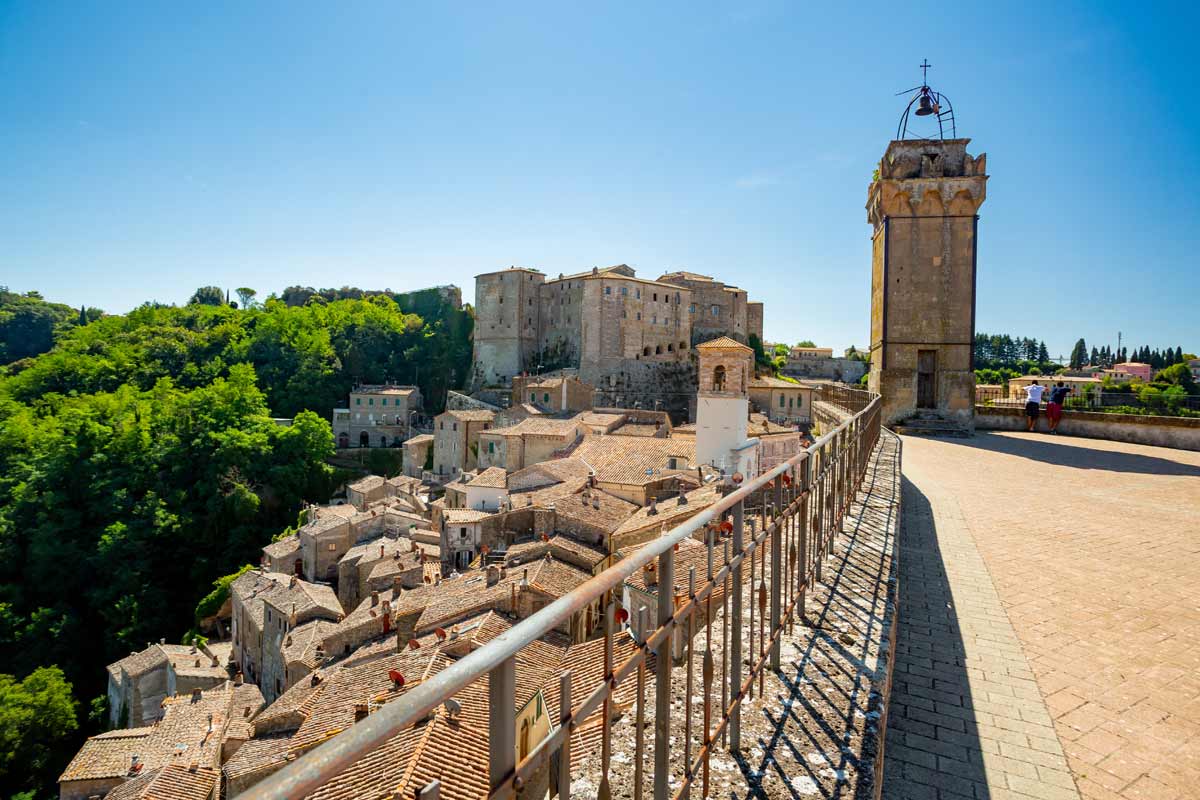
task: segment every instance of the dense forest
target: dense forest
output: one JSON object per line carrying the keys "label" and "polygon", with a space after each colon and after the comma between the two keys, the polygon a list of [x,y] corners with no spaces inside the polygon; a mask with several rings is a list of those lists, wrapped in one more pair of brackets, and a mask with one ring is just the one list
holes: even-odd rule
{"label": "dense forest", "polygon": [[[328,299],[315,290],[299,305],[272,296],[259,305],[250,289],[238,290],[241,309],[212,287],[203,287],[184,308],[146,304],[123,316],[47,303],[38,295],[0,294],[0,343],[8,363],[0,368],[0,728],[0,796],[51,797],[58,773],[86,734],[97,732],[104,710],[104,666],[162,637],[177,641],[194,625],[193,610],[219,577],[257,559],[259,548],[295,520],[305,501],[326,501],[334,487],[330,414],[357,380],[416,382],[435,407],[470,365],[471,311],[448,302],[437,290],[404,295],[363,292],[355,299]],[[276,425],[274,417],[294,418],[291,426]]]}

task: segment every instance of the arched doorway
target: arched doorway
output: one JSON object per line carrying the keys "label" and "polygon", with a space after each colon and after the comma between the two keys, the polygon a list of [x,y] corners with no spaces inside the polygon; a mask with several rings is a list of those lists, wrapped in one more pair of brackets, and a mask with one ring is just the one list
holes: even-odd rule
{"label": "arched doorway", "polygon": [[338,441],[338,448],[343,449],[349,448],[350,444],[349,433],[343,432],[339,434]]}
{"label": "arched doorway", "polygon": [[359,447],[369,447],[369,437],[368,432],[364,431],[360,433],[359,440]]}

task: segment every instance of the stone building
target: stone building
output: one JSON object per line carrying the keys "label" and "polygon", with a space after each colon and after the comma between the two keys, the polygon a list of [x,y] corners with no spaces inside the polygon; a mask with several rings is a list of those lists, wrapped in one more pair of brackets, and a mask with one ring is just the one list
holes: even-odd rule
{"label": "stone building", "polygon": [[694,343],[719,333],[745,342],[751,333],[761,337],[762,306],[749,301],[745,291],[695,273],[671,272],[655,281],[640,278],[625,264],[547,280],[540,271],[520,267],[476,276],[473,385],[506,385],[524,373],[559,367],[576,368],[582,381],[609,395],[603,402],[631,404],[642,395],[652,404],[654,396],[663,392],[665,375],[669,384],[694,385],[690,352]]}
{"label": "stone building", "polygon": [[332,429],[337,447],[387,447],[400,446],[401,442],[412,434],[413,425],[420,413],[422,406],[422,397],[417,386],[386,385],[359,385],[349,394],[349,408],[334,408]]}
{"label": "stone building", "polygon": [[408,477],[421,478],[428,460],[428,456],[434,447],[435,437],[431,434],[420,434],[406,440],[403,445],[403,474]]}
{"label": "stone building", "polygon": [[135,728],[153,723],[163,717],[163,700],[178,693],[190,693],[194,688],[205,689],[222,684],[230,677],[227,667],[232,647],[231,643],[215,643],[201,646],[168,644],[162,641],[107,666],[110,728]]}
{"label": "stone building", "polygon": [[796,423],[803,424],[811,421],[811,410],[812,386],[796,383],[769,376],[754,377],[749,383],[749,398],[760,412],[776,422],[785,424]]}
{"label": "stone building", "polygon": [[595,391],[594,387],[571,375],[538,376],[515,376],[512,381],[512,396],[514,405],[527,402],[550,412],[576,413],[592,408]]}
{"label": "stone building", "polygon": [[462,472],[476,469],[479,433],[491,428],[495,417],[494,412],[481,410],[449,410],[434,418],[434,473],[441,478],[450,478]]}
{"label": "stone building", "polygon": [[986,155],[975,157],[967,153],[968,138],[942,140],[898,140],[890,142],[868,191],[867,218],[873,229],[870,391],[881,393],[884,423],[890,425],[918,416],[943,419],[966,430],[974,430],[974,384],[973,359],[978,211],[986,197]]}

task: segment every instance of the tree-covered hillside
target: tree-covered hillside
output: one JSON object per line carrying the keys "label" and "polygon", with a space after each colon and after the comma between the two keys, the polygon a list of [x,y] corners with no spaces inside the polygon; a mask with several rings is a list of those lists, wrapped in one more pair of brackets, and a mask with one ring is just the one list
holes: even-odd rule
{"label": "tree-covered hillside", "polygon": [[[57,725],[57,738],[32,726],[15,744],[47,754],[31,772],[8,770],[0,757],[0,798],[24,791],[48,797],[65,759],[96,725],[85,718],[104,693],[105,665],[163,637],[176,641],[194,625],[193,610],[217,578],[258,559],[259,549],[295,520],[305,502],[325,502],[332,489],[330,413],[357,380],[417,382],[433,405],[442,403],[446,387],[462,382],[470,365],[471,312],[438,299],[401,297],[425,314],[408,313],[388,294],[291,306],[275,298],[247,310],[226,305],[143,306],[128,314],[56,323],[50,350],[0,367],[0,686],[21,686],[38,668],[57,666],[65,679],[54,685],[59,695],[72,690],[81,726]],[[17,691],[0,692],[0,718],[27,713],[28,704]],[[276,425],[272,417],[294,417],[292,426]]]}

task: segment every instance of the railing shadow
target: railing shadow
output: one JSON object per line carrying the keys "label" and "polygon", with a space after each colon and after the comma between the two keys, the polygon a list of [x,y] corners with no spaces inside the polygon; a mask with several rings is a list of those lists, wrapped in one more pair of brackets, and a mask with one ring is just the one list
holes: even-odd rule
{"label": "railing shadow", "polygon": [[974,447],[1063,467],[1087,470],[1100,470],[1129,473],[1192,477],[1200,476],[1200,467],[1167,458],[1115,450],[1089,447],[1081,443],[1081,437],[1056,438],[1043,436],[1038,433],[1016,436],[998,435],[994,432],[978,431],[974,437],[967,439],[947,438],[941,441],[961,446]]}
{"label": "railing shadow", "polygon": [[872,644],[882,639],[885,614],[900,488],[896,479],[879,480],[882,470],[899,470],[894,458],[876,458],[868,468],[853,516],[848,516],[834,556],[825,563],[823,579],[811,592],[807,616],[784,655],[783,670],[769,676],[777,695],[768,697],[762,713],[770,725],[769,735],[756,738],[755,747],[732,754],[746,781],[745,798],[855,798],[874,782],[860,779],[873,768],[878,743],[873,723],[879,718],[879,697],[872,697],[872,669],[868,664]]}
{"label": "railing shadow", "polygon": [[900,538],[900,591],[896,653],[886,735],[883,798],[963,796],[986,800],[990,798],[978,727],[972,704],[966,652],[955,601],[937,535],[936,522],[929,499],[905,477],[902,482],[904,508]]}

